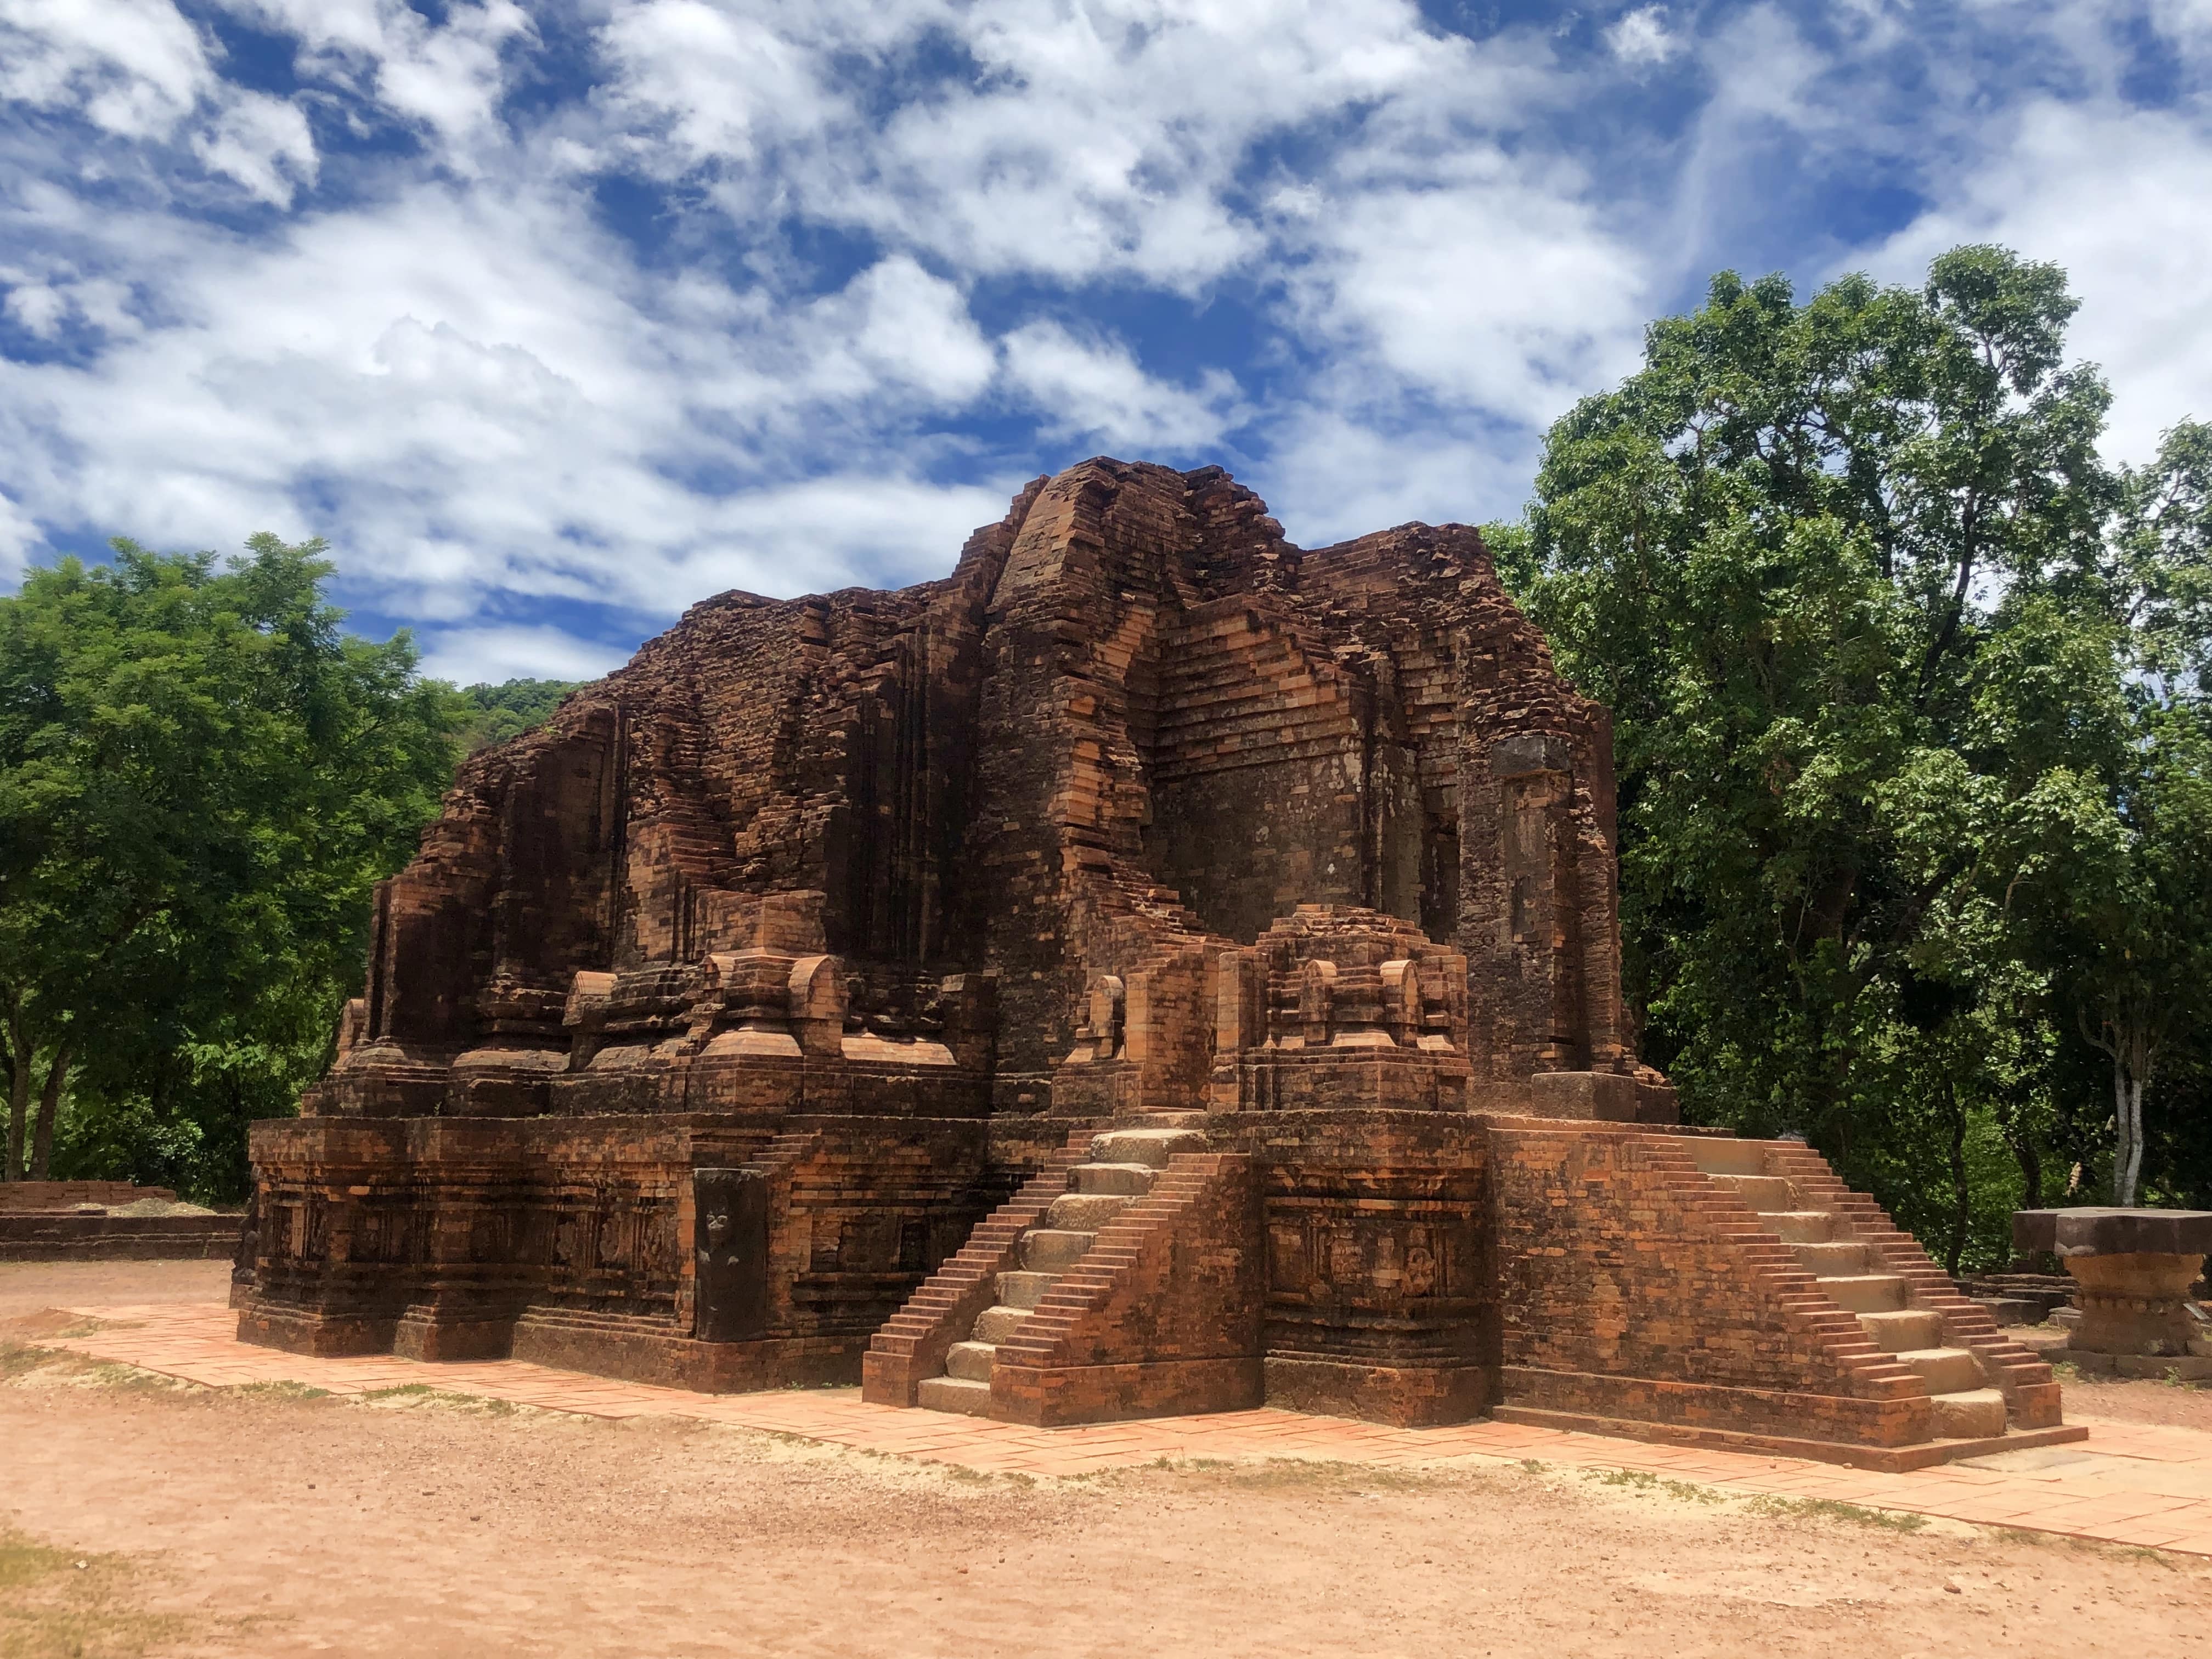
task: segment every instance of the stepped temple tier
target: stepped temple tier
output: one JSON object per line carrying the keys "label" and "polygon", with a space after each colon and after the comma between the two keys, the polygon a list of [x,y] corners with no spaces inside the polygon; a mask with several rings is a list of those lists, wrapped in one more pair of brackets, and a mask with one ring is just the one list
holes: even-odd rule
{"label": "stepped temple tier", "polygon": [[737,592],[707,600],[538,730],[468,761],[414,863],[377,891],[367,985],[299,1119],[254,1126],[256,1189],[234,1296],[246,1339],[311,1352],[519,1358],[711,1390],[857,1380],[870,1401],[1048,1425],[1271,1404],[1418,1425],[1480,1415],[1781,1449],[1893,1468],[2066,1437],[2052,1376],[1808,1148],[1681,1127],[1665,1079],[1638,1060],[1621,996],[1608,717],[1564,683],[1470,527],[1412,525],[1306,551],[1225,473],[1096,459],[1030,486],[939,582],[775,601]]}

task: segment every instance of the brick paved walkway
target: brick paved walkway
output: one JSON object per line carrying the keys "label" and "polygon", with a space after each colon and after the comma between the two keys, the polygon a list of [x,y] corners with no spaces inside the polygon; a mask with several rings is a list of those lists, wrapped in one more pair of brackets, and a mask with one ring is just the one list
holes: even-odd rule
{"label": "brick paved walkway", "polygon": [[609,1419],[668,1414],[785,1434],[875,1453],[957,1464],[976,1471],[1067,1476],[1169,1459],[1304,1458],[1387,1468],[1535,1460],[1556,1467],[1633,1470],[1740,1493],[1819,1499],[2212,1556],[2212,1432],[2080,1418],[2092,1431],[2087,1441],[1891,1475],[1791,1459],[1664,1445],[1487,1421],[1420,1431],[1271,1410],[1048,1430],[865,1404],[853,1388],[714,1395],[623,1382],[514,1361],[427,1364],[395,1358],[313,1358],[239,1343],[234,1313],[220,1304],[170,1304],[69,1310],[105,1325],[89,1335],[43,1338],[40,1342],[213,1387],[290,1382],[348,1396],[411,1385]]}

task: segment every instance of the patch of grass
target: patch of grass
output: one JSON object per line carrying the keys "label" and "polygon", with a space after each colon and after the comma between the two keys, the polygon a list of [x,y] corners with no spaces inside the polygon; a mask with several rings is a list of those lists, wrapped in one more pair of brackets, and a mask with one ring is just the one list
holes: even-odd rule
{"label": "patch of grass", "polygon": [[0,1659],[137,1659],[156,1644],[166,1644],[180,1633],[180,1620],[148,1613],[137,1605],[131,1565],[121,1557],[71,1553],[47,1547],[12,1529],[0,1528]]}
{"label": "patch of grass", "polygon": [[1916,1513],[1872,1509],[1824,1498],[1790,1498],[1760,1495],[1745,1504],[1748,1513],[1778,1516],[1826,1519],[1906,1533],[1920,1531],[1930,1522],[1928,1516]]}
{"label": "patch of grass", "polygon": [[64,1358],[59,1351],[46,1349],[30,1344],[9,1341],[0,1343],[0,1381],[5,1381],[39,1369]]}
{"label": "patch of grass", "polygon": [[363,1403],[408,1407],[418,1405],[467,1411],[488,1416],[504,1417],[515,1415],[524,1408],[515,1402],[495,1397],[446,1391],[428,1384],[415,1383],[369,1391],[360,1396]]}
{"label": "patch of grass", "polygon": [[234,1391],[240,1395],[291,1401],[328,1400],[335,1397],[329,1390],[289,1380],[275,1380],[237,1385]]}
{"label": "patch of grass", "polygon": [[1607,1470],[1589,1472],[1589,1477],[1604,1485],[1621,1486],[1662,1493],[1680,1501],[1708,1504],[1725,1502],[1728,1495],[1709,1487],[1656,1475],[1650,1472],[1624,1468]]}
{"label": "patch of grass", "polygon": [[1541,1473],[1548,1467],[1539,1460],[1532,1458],[1525,1458],[1519,1461],[1519,1466],[1522,1470],[1531,1473]]}
{"label": "patch of grass", "polygon": [[195,1390],[201,1386],[182,1378],[171,1376],[118,1362],[97,1361],[87,1366],[80,1376],[87,1385],[135,1391],[178,1393]]}

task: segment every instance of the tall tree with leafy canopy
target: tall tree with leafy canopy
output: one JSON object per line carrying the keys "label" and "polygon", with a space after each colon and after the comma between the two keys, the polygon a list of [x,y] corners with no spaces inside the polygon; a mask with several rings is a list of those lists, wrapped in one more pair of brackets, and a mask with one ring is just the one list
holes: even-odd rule
{"label": "tall tree with leafy canopy", "polygon": [[1621,783],[1625,915],[1632,991],[1648,1012],[1650,1047],[1700,1115],[1759,1130],[1798,1127],[1900,1206],[1942,1226],[1914,1173],[1932,1142],[1899,1157],[1915,1118],[1933,1123],[2021,1099],[2020,1069],[1973,1036],[2040,1016],[2048,975],[2021,971],[2024,925],[2005,900],[2025,840],[2021,817],[2052,773],[2101,776],[2127,726],[2124,629],[2100,580],[2118,485],[2095,450],[2108,398],[2094,370],[2064,363],[2064,330],[2075,307],[2060,270],[1973,246],[1942,255],[1916,289],[1845,276],[1801,303],[1786,280],[1716,276],[1702,310],[1651,325],[1643,368],[1616,391],[1586,399],[1553,428],[1526,526],[1505,549],[1569,675],[1615,710]]}
{"label": "tall tree with leafy canopy", "polygon": [[161,556],[118,540],[112,565],[89,568],[74,560],[29,573],[19,594],[0,600],[0,1034],[10,1083],[6,1175],[47,1175],[64,1091],[77,1101],[88,1158],[222,1195],[242,1181],[244,1121],[281,1112],[317,1066],[362,952],[369,886],[407,859],[451,774],[459,714],[450,689],[421,679],[405,635],[380,645],[346,635],[321,592],[331,569],[319,541],[293,546],[264,534],[227,565],[210,555]]}
{"label": "tall tree with leafy canopy", "polygon": [[2124,674],[2117,694],[2125,716],[2083,726],[2083,768],[2055,767],[2021,813],[2021,873],[2014,880],[2058,995],[2070,1004],[2082,1040],[2110,1061],[2114,1137],[2112,1201],[2123,1206],[2136,1202],[2145,1146],[2143,1097],[2173,1043],[2195,1038],[2212,1018],[2212,732],[2204,678],[2212,653],[2212,428],[2186,421],[2168,433],[2151,465],[2121,469],[2114,517],[2100,563],[2062,580],[2076,605],[2106,618]]}

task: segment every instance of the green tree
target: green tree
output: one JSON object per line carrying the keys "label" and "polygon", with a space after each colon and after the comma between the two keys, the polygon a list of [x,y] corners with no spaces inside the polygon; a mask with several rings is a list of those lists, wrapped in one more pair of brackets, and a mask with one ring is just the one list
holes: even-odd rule
{"label": "green tree", "polygon": [[467,714],[459,735],[465,752],[472,753],[508,740],[544,722],[580,683],[515,678],[498,684],[480,683],[462,688],[459,694]]}
{"label": "green tree", "polygon": [[[1975,1147],[2012,1148],[2024,1186],[2039,1185],[2053,977],[2013,881],[2046,823],[2050,792],[2088,778],[2109,787],[2132,724],[2124,689],[2131,622],[2113,607],[2107,535],[2122,487],[2095,451],[2108,398],[2095,372],[2063,361],[2071,300],[2062,271],[1992,247],[1961,247],[1938,258],[1916,289],[1845,276],[1801,303],[1785,279],[1716,276],[1701,310],[1650,326],[1643,368],[1615,391],[1586,399],[1553,428],[1526,525],[1500,550],[1569,674],[1616,714],[1630,994],[1646,1011],[1650,1052],[1675,1075],[1693,1114],[1759,1131],[1799,1128],[1959,1259],[1969,1254]],[[2156,602],[2178,617],[2197,594],[2178,580]],[[1949,1170],[1948,1202],[1934,1198],[1929,1168]]]}
{"label": "green tree", "polygon": [[2081,1039],[2109,1060],[2112,1107],[2112,1202],[2136,1203],[2146,1144],[2142,1098],[2172,1047],[2194,1042],[2212,1013],[2212,755],[2203,671],[2212,651],[2212,428],[2186,421],[2166,434],[2154,463],[2118,474],[2117,507],[2099,564],[2065,580],[2088,614],[2102,617],[2125,675],[2112,699],[2125,713],[2082,723],[2084,770],[2055,766],[2023,811],[2020,888],[2058,995],[2071,1005]]}
{"label": "green tree", "polygon": [[112,566],[88,568],[74,559],[29,573],[19,594],[0,600],[0,1030],[10,1083],[6,1176],[49,1174],[64,1098],[71,1100],[78,1162],[169,1178],[215,1195],[236,1191],[243,1175],[243,1121],[281,1112],[322,1061],[339,1006],[359,973],[370,885],[406,860],[451,775],[458,714],[450,689],[421,678],[406,635],[378,645],[345,634],[321,589],[331,571],[320,541],[294,547],[262,534],[242,559],[160,555],[118,540]]}

